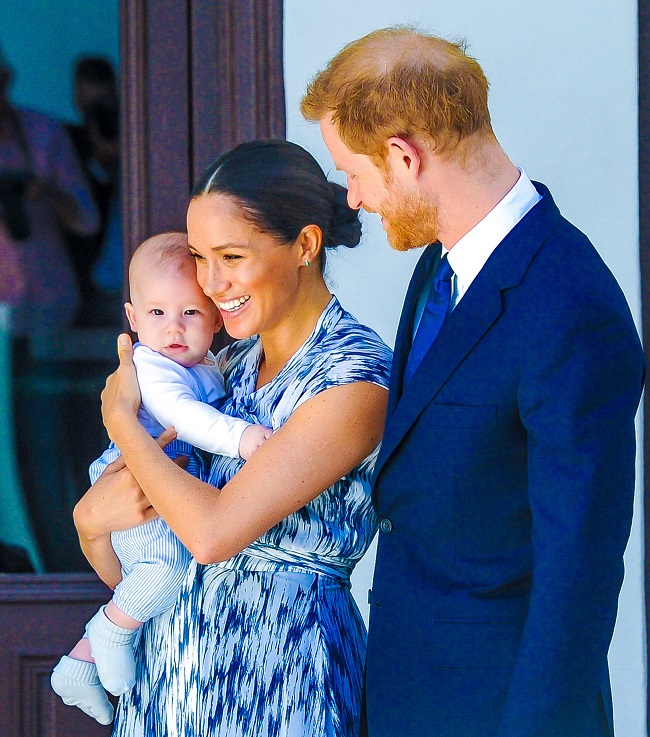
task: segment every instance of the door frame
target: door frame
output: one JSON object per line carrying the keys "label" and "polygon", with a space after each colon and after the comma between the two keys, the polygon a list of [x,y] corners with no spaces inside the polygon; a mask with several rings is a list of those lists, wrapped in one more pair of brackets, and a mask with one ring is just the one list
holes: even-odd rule
{"label": "door frame", "polygon": [[[639,0],[638,9],[638,132],[639,144],[638,155],[639,177],[639,237],[641,280],[642,320],[642,337],[644,346],[650,345],[650,0]],[[644,571],[646,632],[650,632],[650,391],[645,390],[643,408],[644,413],[643,432],[644,490],[644,534],[645,558]],[[646,664],[650,662],[650,638],[646,638]],[[648,678],[646,704],[650,704],[650,680]],[[650,734],[650,709],[647,709],[647,727]]]}

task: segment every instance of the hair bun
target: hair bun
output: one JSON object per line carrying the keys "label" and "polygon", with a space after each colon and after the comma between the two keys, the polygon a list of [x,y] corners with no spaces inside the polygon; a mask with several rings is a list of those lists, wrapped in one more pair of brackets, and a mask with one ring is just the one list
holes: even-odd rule
{"label": "hair bun", "polygon": [[334,182],[329,182],[332,191],[333,199],[330,220],[329,236],[324,244],[325,247],[336,247],[341,245],[350,248],[358,246],[361,236],[361,224],[358,210],[352,208],[348,205],[346,188]]}

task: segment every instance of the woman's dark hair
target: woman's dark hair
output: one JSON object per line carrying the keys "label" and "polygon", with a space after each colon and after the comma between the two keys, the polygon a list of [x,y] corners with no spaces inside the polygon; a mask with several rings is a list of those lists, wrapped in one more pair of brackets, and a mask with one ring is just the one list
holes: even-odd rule
{"label": "woman's dark hair", "polygon": [[[281,243],[293,243],[304,227],[313,223],[322,230],[324,248],[342,245],[350,248],[359,244],[361,227],[357,211],[347,205],[347,189],[328,180],[314,157],[301,147],[285,140],[258,140],[238,145],[223,154],[213,162],[197,181],[192,192],[192,198],[211,193],[218,193],[232,198],[241,209],[244,218],[260,230],[274,237]],[[324,266],[325,252],[321,249],[321,270]]]}

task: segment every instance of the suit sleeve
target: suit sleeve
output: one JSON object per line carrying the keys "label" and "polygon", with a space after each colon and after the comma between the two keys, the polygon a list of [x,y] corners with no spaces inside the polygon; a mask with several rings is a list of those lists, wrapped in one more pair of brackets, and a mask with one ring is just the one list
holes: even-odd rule
{"label": "suit sleeve", "polygon": [[225,455],[238,458],[241,436],[249,424],[243,420],[226,415],[208,404],[197,399],[182,374],[182,367],[178,367],[172,361],[168,361],[163,365],[146,360],[146,356],[142,355],[137,362],[138,379],[141,391],[143,407],[164,427],[174,426],[178,439],[212,453]]}
{"label": "suit sleeve", "polygon": [[499,737],[576,737],[587,714],[602,720],[598,695],[607,676],[607,653],[616,618],[618,596],[623,578],[623,556],[631,526],[635,480],[635,416],[643,380],[643,355],[632,321],[611,304],[576,300],[565,309],[550,304],[541,337],[526,358],[518,396],[520,416],[528,437],[528,483],[533,539],[533,576],[530,602],[513,677],[501,721]]}

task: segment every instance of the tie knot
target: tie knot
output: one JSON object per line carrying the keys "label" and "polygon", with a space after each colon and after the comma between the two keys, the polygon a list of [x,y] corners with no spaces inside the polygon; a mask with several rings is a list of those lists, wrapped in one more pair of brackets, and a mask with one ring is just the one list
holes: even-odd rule
{"label": "tie knot", "polygon": [[440,260],[437,265],[435,274],[433,276],[434,280],[438,282],[445,281],[451,281],[451,277],[454,275],[454,271],[449,264],[449,260],[446,253]]}
{"label": "tie knot", "polygon": [[454,272],[448,261],[446,253],[440,260],[436,268],[434,275],[434,283],[437,290],[443,282],[450,282]]}

